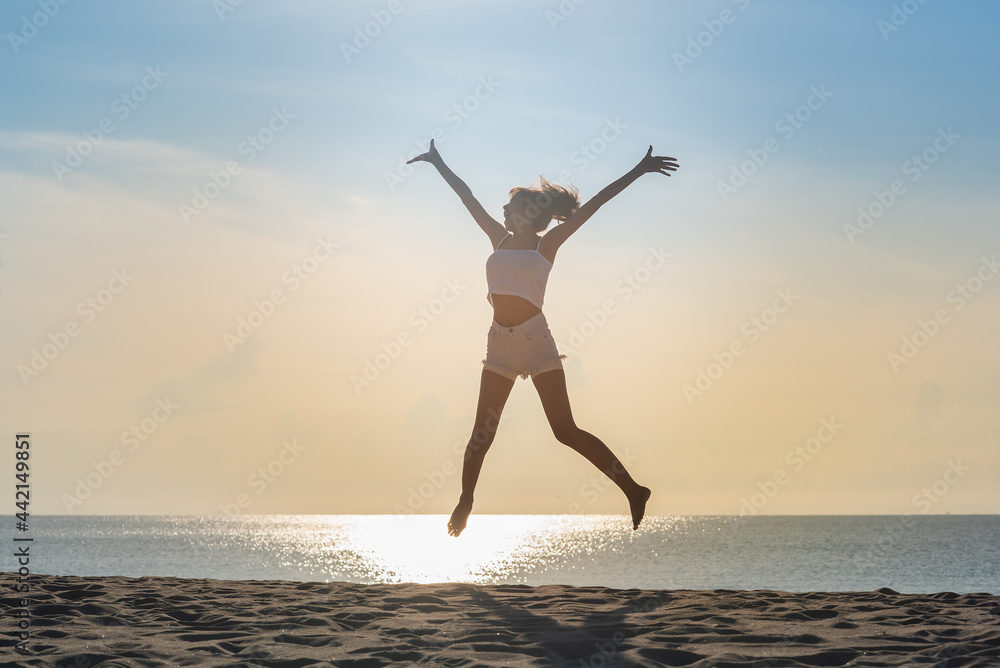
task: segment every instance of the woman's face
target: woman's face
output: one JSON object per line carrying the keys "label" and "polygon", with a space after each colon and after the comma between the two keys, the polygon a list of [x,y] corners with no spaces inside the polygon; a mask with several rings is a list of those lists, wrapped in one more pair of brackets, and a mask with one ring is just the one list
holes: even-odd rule
{"label": "woman's face", "polygon": [[538,211],[537,207],[533,206],[527,193],[520,192],[512,196],[508,204],[503,207],[505,228],[514,233],[521,229],[533,229],[534,217],[537,217]]}

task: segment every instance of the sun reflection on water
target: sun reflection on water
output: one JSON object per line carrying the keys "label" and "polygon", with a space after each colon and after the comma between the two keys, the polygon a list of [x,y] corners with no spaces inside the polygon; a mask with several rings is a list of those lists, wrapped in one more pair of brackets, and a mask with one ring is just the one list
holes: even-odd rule
{"label": "sun reflection on water", "polygon": [[[609,528],[618,527],[623,535],[631,532],[624,517],[601,516],[477,515],[459,538],[447,535],[445,515],[331,517],[336,526],[328,526],[338,537],[335,541],[323,540],[320,548],[326,559],[343,562],[344,558],[365,562],[363,569],[373,581],[430,583],[456,581],[490,583],[514,581],[519,573],[529,572],[574,555],[601,548],[592,542],[594,535],[607,535]],[[356,571],[361,564],[355,563],[351,568]]]}
{"label": "sun reflection on water", "polygon": [[52,575],[207,578],[229,580],[279,580],[305,582],[397,583],[466,582],[481,584],[567,585],[657,589],[782,589],[790,591],[861,591],[887,586],[913,594],[945,591],[998,593],[995,547],[1000,521],[997,516],[930,516],[898,538],[898,549],[874,555],[871,550],[899,520],[897,516],[754,516],[647,516],[637,532],[623,515],[504,516],[474,514],[465,533],[456,539],[446,535],[446,516],[270,515],[155,516],[40,516],[36,521],[47,548],[37,564],[38,572]]}

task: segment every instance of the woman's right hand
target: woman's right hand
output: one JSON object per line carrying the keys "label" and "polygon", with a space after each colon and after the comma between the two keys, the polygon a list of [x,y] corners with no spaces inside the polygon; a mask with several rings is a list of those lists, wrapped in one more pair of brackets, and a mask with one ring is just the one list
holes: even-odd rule
{"label": "woman's right hand", "polygon": [[434,139],[431,139],[429,149],[427,152],[417,156],[407,161],[406,164],[410,164],[417,161],[425,161],[433,164],[440,160],[440,155],[434,145]]}

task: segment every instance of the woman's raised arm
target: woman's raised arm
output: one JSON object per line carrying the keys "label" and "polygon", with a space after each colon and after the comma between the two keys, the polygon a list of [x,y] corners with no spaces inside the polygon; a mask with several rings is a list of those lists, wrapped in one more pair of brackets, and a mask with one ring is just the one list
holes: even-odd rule
{"label": "woman's raised arm", "polygon": [[431,139],[429,150],[425,153],[415,157],[407,162],[407,164],[419,161],[428,162],[434,166],[449,185],[460,198],[477,223],[489,237],[494,246],[506,233],[504,226],[489,215],[484,208],[473,195],[471,190],[466,183],[455,174],[444,162],[434,145],[435,140]]}
{"label": "woman's raised arm", "polygon": [[680,166],[674,157],[652,156],[651,144],[647,153],[637,165],[620,178],[607,186],[583,205],[568,219],[545,234],[546,244],[554,251],[594,214],[599,208],[621,192],[644,174],[655,172],[670,176],[670,172],[676,171]]}

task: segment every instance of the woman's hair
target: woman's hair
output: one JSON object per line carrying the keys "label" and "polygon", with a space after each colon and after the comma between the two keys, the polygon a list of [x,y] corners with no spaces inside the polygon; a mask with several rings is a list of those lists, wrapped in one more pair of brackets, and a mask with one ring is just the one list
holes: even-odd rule
{"label": "woman's hair", "polygon": [[545,178],[540,176],[538,187],[515,187],[510,190],[509,195],[513,197],[521,193],[530,198],[526,210],[528,217],[532,219],[536,234],[544,230],[552,219],[562,222],[569,218],[580,206],[579,196],[576,187],[571,190],[565,187],[548,182]]}

